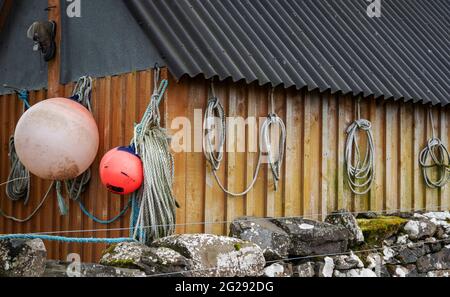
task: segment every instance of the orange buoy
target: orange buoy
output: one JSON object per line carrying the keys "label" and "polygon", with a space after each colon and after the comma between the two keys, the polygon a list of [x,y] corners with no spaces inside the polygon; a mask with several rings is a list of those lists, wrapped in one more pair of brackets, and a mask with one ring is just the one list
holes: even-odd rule
{"label": "orange buoy", "polygon": [[116,194],[125,195],[133,193],[141,187],[143,180],[143,167],[141,159],[134,152],[132,148],[128,147],[118,147],[108,152],[103,158],[100,165],[100,176],[103,184],[107,187],[109,191]]}
{"label": "orange buoy", "polygon": [[15,130],[15,145],[18,157],[25,167],[32,173],[41,178],[51,180],[66,180],[73,179],[79,176],[89,168],[95,159],[99,145],[99,134],[97,125],[91,113],[79,103],[65,98],[53,98],[41,102],[31,107],[20,119]]}

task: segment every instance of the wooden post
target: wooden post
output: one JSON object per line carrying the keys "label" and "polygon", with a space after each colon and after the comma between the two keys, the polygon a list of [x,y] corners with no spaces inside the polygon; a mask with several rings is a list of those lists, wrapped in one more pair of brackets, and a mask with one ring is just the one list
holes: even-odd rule
{"label": "wooden post", "polygon": [[0,10],[0,33],[6,23],[7,18],[11,10],[13,2],[12,0],[5,0]]}
{"label": "wooden post", "polygon": [[47,95],[49,98],[61,96],[60,91],[60,86],[59,82],[60,76],[60,56],[61,34],[61,15],[60,13],[61,9],[60,0],[48,0],[49,12],[48,17],[50,21],[55,21],[57,25],[57,30],[55,39],[56,45],[56,54],[55,58],[48,63],[48,93]]}

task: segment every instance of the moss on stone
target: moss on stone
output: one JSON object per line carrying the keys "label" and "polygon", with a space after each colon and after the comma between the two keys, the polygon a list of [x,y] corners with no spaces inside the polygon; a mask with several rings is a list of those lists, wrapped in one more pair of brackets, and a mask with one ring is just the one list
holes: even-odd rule
{"label": "moss on stone", "polygon": [[112,244],[114,245],[111,245],[104,250],[103,249],[102,256],[103,256],[107,254],[113,254],[115,249],[117,245],[116,244]]}
{"label": "moss on stone", "polygon": [[242,248],[240,244],[235,244],[234,247],[236,251],[240,251]]}
{"label": "moss on stone", "polygon": [[381,245],[384,240],[398,233],[403,226],[409,221],[400,217],[390,216],[381,216],[374,219],[357,219],[359,226],[363,232],[365,239],[366,245],[370,246]]}
{"label": "moss on stone", "polygon": [[110,261],[107,263],[109,267],[110,266],[121,268],[135,268],[136,266],[133,260],[129,259],[115,259]]}

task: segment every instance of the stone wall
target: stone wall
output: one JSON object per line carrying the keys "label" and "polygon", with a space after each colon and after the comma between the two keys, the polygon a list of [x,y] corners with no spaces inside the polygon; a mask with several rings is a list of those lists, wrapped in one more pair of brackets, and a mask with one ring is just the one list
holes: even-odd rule
{"label": "stone wall", "polygon": [[[362,213],[355,217],[344,210],[328,215],[324,223],[301,219],[288,220],[290,227],[286,228],[286,221],[271,220],[262,224],[255,222],[251,219],[246,218],[236,221],[232,226],[230,235],[258,243],[263,249],[268,260],[265,270],[265,276],[322,277],[450,277],[450,212],[414,213],[400,213],[388,216],[381,216],[374,213]],[[282,226],[276,235],[271,231],[272,238],[286,238],[284,245],[290,246],[287,252],[284,248],[274,252],[273,248],[278,246],[275,239],[271,241],[267,238],[268,233],[267,228],[273,230],[273,226]],[[279,260],[273,259],[272,254],[280,255]]]}
{"label": "stone wall", "polygon": [[369,213],[360,214],[356,217],[344,210],[330,214],[323,222],[298,218],[286,219],[254,218],[248,217],[235,220],[230,227],[230,237],[203,234],[177,235],[161,239],[148,246],[137,243],[124,243],[112,246],[105,250],[100,264],[63,263],[47,260],[44,244],[38,240],[31,241],[17,240],[0,241],[0,276],[44,276],[63,277],[67,276],[90,277],[132,277],[163,276],[206,277],[215,276],[238,277],[251,276],[264,277],[450,277],[450,212],[414,213],[402,213],[386,216]]}

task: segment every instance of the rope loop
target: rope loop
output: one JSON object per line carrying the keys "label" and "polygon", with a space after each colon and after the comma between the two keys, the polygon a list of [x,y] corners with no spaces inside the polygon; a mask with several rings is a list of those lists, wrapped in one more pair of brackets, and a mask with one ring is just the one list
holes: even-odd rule
{"label": "rope loop", "polygon": [[[220,180],[217,174],[223,159],[224,150],[227,132],[225,111],[219,99],[216,95],[213,81],[211,81],[210,96],[206,109],[204,117],[204,128],[205,132],[203,144],[204,155],[207,161],[210,165],[214,176],[217,183],[223,192],[233,197],[241,197],[247,195],[253,188],[257,180],[263,160],[263,156],[267,156],[269,165],[273,176],[275,191],[278,191],[278,182],[280,179],[282,166],[286,144],[286,126],[280,117],[275,113],[274,92],[272,88],[269,93],[269,98],[271,106],[271,110],[261,128],[259,139],[259,153],[257,165],[253,175],[252,181],[244,191],[239,193],[233,192],[226,188]],[[270,136],[271,128],[276,126],[280,128],[279,148],[276,158],[273,158],[273,151],[271,145],[271,138]]]}
{"label": "rope loop", "polygon": [[[446,147],[439,138],[433,138],[428,141],[427,145],[421,152],[419,158],[419,163],[421,167],[425,183],[428,187],[434,189],[443,188],[450,180],[450,153]],[[437,173],[437,177],[433,180],[429,173],[430,169],[434,169]]]}
{"label": "rope loop", "polygon": [[[372,124],[369,120],[359,118],[359,119],[353,122],[346,131],[348,135],[345,150],[345,158],[344,160],[346,169],[348,186],[353,193],[357,195],[365,195],[370,191],[374,182],[375,172],[375,147],[372,129]],[[363,159],[362,157],[359,144],[358,135],[360,131],[365,132],[367,139],[366,151]]]}

